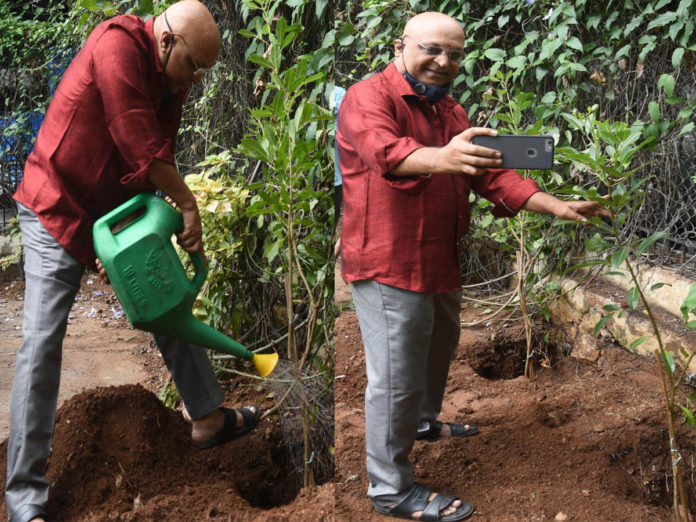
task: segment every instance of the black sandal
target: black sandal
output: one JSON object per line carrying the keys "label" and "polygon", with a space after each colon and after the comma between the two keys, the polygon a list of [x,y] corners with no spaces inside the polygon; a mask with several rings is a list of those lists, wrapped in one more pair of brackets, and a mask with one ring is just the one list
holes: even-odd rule
{"label": "black sandal", "polygon": [[[231,440],[247,433],[257,425],[260,414],[260,410],[258,406],[254,405],[250,405],[237,409],[233,409],[220,407],[224,414],[224,421],[223,425],[220,429],[210,440],[200,443],[193,444],[200,449],[208,449],[218,445],[223,444]],[[243,421],[242,426],[237,427],[237,420],[236,411],[242,415]]]}
{"label": "black sandal", "polygon": [[[456,512],[445,516],[440,516],[440,512],[452,504],[457,498],[451,495],[439,493],[430,502],[428,499],[432,492],[427,487],[414,483],[410,489],[404,494],[398,495],[383,495],[373,498],[373,506],[376,511],[384,515],[408,519],[412,520],[454,522],[466,519],[474,513],[474,508],[470,503],[462,501],[462,505],[458,507]],[[423,511],[420,517],[414,518],[412,513]]]}
{"label": "black sandal", "polygon": [[441,430],[443,423],[439,421],[423,421],[417,431],[416,440],[424,440],[428,442],[433,442],[444,439],[457,437],[462,438],[472,436],[478,434],[479,430],[476,426],[451,423],[446,423],[450,428],[450,436],[441,436]]}

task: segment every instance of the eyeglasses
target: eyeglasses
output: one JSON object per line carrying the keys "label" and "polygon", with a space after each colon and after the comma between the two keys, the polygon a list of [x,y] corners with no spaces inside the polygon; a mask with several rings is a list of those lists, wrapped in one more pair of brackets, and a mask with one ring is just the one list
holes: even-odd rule
{"label": "eyeglasses", "polygon": [[188,63],[194,77],[201,77],[208,69],[199,66],[195,59],[194,59],[184,38],[181,34],[173,32],[173,31],[167,19],[166,11],[164,11],[164,16],[165,22],[169,31],[172,36],[172,41],[166,57],[163,69],[166,69],[175,41],[174,36],[178,36],[183,41],[186,48]]}
{"label": "eyeglasses", "polygon": [[427,56],[438,56],[446,54],[449,60],[457,63],[461,62],[464,57],[464,51],[460,49],[452,49],[448,50],[438,46],[429,46],[421,43],[409,35],[403,35],[402,40],[407,37],[412,39],[420,48]]}

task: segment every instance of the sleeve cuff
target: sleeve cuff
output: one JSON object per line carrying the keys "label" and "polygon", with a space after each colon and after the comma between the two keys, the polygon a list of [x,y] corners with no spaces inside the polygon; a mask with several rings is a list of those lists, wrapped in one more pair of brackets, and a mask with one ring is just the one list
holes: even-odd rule
{"label": "sleeve cuff", "polygon": [[529,178],[521,180],[515,187],[514,190],[507,191],[506,194],[493,200],[494,206],[492,213],[495,217],[511,217],[515,216],[530,197],[535,193],[541,190],[534,180]]}
{"label": "sleeve cuff", "polygon": [[161,148],[140,167],[137,171],[126,174],[120,178],[121,184],[150,189],[156,188],[150,182],[147,177],[147,176],[151,163],[156,159],[172,164],[173,164],[172,149],[172,138],[166,138]]}

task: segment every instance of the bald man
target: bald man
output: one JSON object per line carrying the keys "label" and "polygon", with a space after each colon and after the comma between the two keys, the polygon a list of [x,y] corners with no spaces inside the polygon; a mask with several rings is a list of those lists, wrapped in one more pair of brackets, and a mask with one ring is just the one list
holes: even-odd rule
{"label": "bald man", "polygon": [[409,19],[401,38],[395,41],[395,59],[385,70],[349,88],[339,112],[337,137],[343,182],[342,277],[350,285],[365,349],[368,382],[365,397],[367,468],[370,482],[368,494],[376,511],[401,518],[452,521],[466,519],[475,511],[472,505],[450,495],[438,494],[415,482],[408,456],[416,439],[432,442],[453,437],[467,437],[479,433],[475,426],[438,421],[451,359],[459,338],[461,240],[469,227],[469,195],[471,190],[495,203],[496,216],[512,216],[520,209],[551,214],[563,219],[582,220],[602,212],[597,205],[587,202],[564,202],[540,190],[536,183],[512,170],[495,168],[501,164],[499,152],[470,144],[474,135],[496,135],[496,130],[471,127],[464,109],[447,94],[463,56],[464,33],[458,22],[442,13],[426,12]]}
{"label": "bald man", "polygon": [[[96,266],[91,230],[95,220],[140,192],[160,189],[174,201],[182,214],[184,226],[177,240],[187,252],[202,250],[202,228],[195,200],[174,165],[174,144],[187,91],[216,60],[220,49],[220,37],[212,14],[199,1],[189,0],[177,3],[147,22],[133,16],[118,16],[97,26],[67,69],[53,97],[15,197],[23,236],[26,282],[22,345],[18,351],[11,404],[7,467],[6,502],[11,522],[44,520],[49,488],[44,472],[53,433],[60,374],[62,345],[68,317],[85,266]],[[209,448],[250,431],[258,422],[258,407],[248,406],[235,410],[220,407],[224,397],[204,349],[164,336],[154,337],[192,419],[192,440],[198,447]]]}

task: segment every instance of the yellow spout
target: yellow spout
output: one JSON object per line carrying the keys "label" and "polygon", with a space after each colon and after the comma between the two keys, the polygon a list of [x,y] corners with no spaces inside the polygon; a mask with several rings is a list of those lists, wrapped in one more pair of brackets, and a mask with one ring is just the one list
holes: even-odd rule
{"label": "yellow spout", "polygon": [[265,378],[267,376],[274,370],[277,364],[278,360],[278,354],[275,353],[271,354],[254,354],[252,362],[261,376]]}

